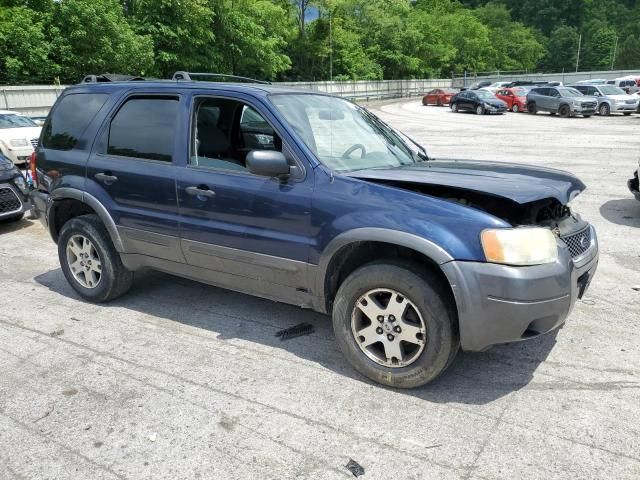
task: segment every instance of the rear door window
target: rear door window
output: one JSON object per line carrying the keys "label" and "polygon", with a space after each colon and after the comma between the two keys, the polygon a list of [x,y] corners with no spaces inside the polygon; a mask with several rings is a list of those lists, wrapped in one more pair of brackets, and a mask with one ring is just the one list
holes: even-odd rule
{"label": "rear door window", "polygon": [[85,148],[86,146],[79,143],[81,137],[84,132],[97,113],[105,103],[109,95],[100,93],[91,94],[87,93],[65,95],[56,106],[46,123],[44,128],[42,144],[44,148],[56,150],[70,150],[74,148]]}
{"label": "rear door window", "polygon": [[161,161],[171,162],[173,158],[179,101],[177,97],[132,97],[124,103],[114,117],[110,126],[107,153],[112,155]]}

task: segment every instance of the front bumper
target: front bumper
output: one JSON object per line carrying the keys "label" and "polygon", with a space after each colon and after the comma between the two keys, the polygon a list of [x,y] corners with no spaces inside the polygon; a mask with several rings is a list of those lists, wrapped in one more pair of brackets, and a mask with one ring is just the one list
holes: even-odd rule
{"label": "front bumper", "polygon": [[5,149],[4,153],[6,157],[10,159],[15,165],[23,165],[28,163],[34,150],[30,147],[13,147],[10,149]]}
{"label": "front bumper", "polygon": [[639,180],[640,172],[640,168],[638,171],[634,172],[634,177],[628,180],[627,183],[629,189],[638,201],[640,201],[640,184]]}
{"label": "front bumper", "polygon": [[517,267],[477,262],[453,261],[442,265],[443,271],[451,283],[457,304],[461,345],[466,351],[483,351],[494,345],[528,339],[551,331],[563,324],[577,300],[583,296],[597,268],[599,254],[596,236],[592,226],[591,246],[580,258],[572,259],[567,248],[560,241],[559,257],[556,263],[523,267]]}
{"label": "front bumper", "polygon": [[611,112],[618,113],[625,112],[629,112],[633,113],[634,112],[638,109],[638,105],[637,103],[631,104],[622,104],[614,103],[611,107]]}
{"label": "front bumper", "polygon": [[32,207],[27,196],[22,193],[13,183],[3,182],[0,185],[0,220],[17,216],[29,211]]}

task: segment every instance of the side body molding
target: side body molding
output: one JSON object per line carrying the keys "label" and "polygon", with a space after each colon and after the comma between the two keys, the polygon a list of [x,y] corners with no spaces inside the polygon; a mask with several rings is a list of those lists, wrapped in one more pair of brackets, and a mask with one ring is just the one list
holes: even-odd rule
{"label": "side body molding", "polygon": [[390,229],[371,227],[364,227],[347,231],[337,236],[329,242],[321,255],[317,270],[315,291],[317,296],[321,298],[325,296],[325,279],[332,259],[342,248],[350,244],[361,242],[383,242],[409,248],[419,252],[430,258],[439,265],[455,260],[447,251],[432,241],[410,233]]}
{"label": "side body molding", "polygon": [[[108,211],[100,201],[92,195],[75,188],[61,187],[54,190],[51,195],[52,201],[67,199],[74,199],[86,204],[94,210],[105,226],[117,251],[122,254],[125,251],[123,245],[122,240],[118,232],[115,222]],[[55,213],[55,209],[49,207],[48,219],[48,223],[50,230],[55,224],[54,219]],[[53,238],[57,241],[57,238]]]}

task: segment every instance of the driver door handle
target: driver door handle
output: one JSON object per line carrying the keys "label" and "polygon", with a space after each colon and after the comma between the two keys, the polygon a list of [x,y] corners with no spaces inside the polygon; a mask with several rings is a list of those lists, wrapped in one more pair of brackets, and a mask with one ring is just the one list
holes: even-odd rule
{"label": "driver door handle", "polygon": [[185,188],[185,190],[188,195],[200,197],[208,197],[210,198],[215,196],[215,192],[210,189],[204,185],[197,186],[190,186]]}
{"label": "driver door handle", "polygon": [[110,172],[106,172],[108,173],[98,173],[94,175],[94,178],[103,183],[107,185],[117,182],[118,178],[118,177],[115,176],[110,174]]}

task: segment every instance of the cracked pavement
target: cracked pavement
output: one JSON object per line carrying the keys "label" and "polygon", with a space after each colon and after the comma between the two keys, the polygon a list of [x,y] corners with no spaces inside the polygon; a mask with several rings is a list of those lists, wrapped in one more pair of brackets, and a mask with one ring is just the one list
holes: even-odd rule
{"label": "cracked pavement", "polygon": [[[626,189],[626,180],[638,165],[640,116],[561,120],[545,115],[510,114],[493,117],[450,113],[447,108],[423,107],[413,99],[372,107],[382,118],[427,146],[432,156],[520,162],[562,168],[577,174],[589,187],[571,206],[597,227],[601,249],[600,268],[585,298],[578,303],[563,330],[527,342],[500,346],[483,353],[461,354],[450,370],[433,384],[413,391],[398,391],[371,384],[350,368],[337,351],[328,317],[155,272],[138,273],[132,291],[120,299],[102,306],[81,302],[65,281],[58,264],[55,246],[37,220],[0,226],[0,479],[352,479],[345,466],[351,457],[366,469],[363,479],[638,479],[640,475],[640,354],[636,335],[640,325],[640,279],[640,205]],[[301,322],[313,323],[315,334],[281,342],[274,332]]]}

